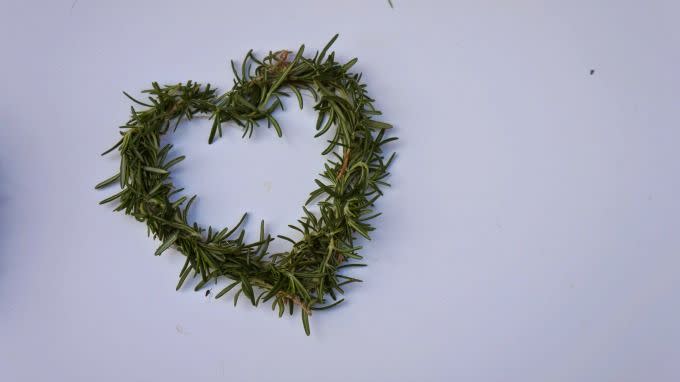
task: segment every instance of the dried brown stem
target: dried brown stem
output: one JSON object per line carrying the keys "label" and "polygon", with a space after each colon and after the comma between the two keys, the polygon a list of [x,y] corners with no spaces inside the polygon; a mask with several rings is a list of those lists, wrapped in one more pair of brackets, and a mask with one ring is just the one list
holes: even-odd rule
{"label": "dried brown stem", "polygon": [[311,315],[312,314],[311,309],[304,304],[299,298],[283,291],[280,291],[276,294],[283,298],[289,301],[291,301],[296,305],[300,306],[300,307],[303,311],[309,315]]}
{"label": "dried brown stem", "polygon": [[346,172],[348,167],[350,154],[351,150],[352,149],[348,148],[344,150],[344,153],[342,165],[338,173],[337,178],[338,179],[340,179]]}

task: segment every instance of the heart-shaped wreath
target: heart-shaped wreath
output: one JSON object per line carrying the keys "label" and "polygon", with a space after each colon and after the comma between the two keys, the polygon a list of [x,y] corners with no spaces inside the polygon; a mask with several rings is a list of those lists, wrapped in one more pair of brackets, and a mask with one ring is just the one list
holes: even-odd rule
{"label": "heart-shaped wreath", "polygon": [[[292,315],[295,306],[299,306],[305,332],[309,335],[309,316],[312,310],[327,309],[342,303],[337,294],[344,294],[342,286],[360,280],[340,273],[343,268],[361,266],[355,233],[369,239],[369,232],[374,229],[368,221],[380,214],[373,211],[375,201],[380,197],[394,153],[385,161],[383,146],[397,137],[385,138],[385,132],[391,125],[371,119],[381,113],[375,109],[359,74],[350,73],[349,69],[357,62],[355,58],[344,64],[336,62],[334,53],[326,55],[336,36],[312,58],[304,58],[304,44],[291,61],[288,51],[271,52],[261,61],[250,51],[246,54],[239,72],[232,61],[235,80],[231,90],[219,96],[209,84],[204,86],[191,81],[174,85],[160,86],[156,83],[147,91],[149,103],[139,101],[125,93],[134,103],[144,106],[143,111],[132,108],[130,120],[121,129],[121,139],[102,156],[117,149],[121,157],[119,173],[97,185],[97,190],[117,182],[123,190],[100,203],[119,202],[114,211],[122,211],[147,224],[149,233],[163,242],[154,254],[159,255],[172,246],[187,257],[177,286],[178,290],[190,274],[202,276],[195,289],[199,290],[209,281],[223,276],[233,281],[214,297],[220,298],[235,287],[234,304],[242,293],[255,305],[272,299],[272,309],[278,308],[281,317],[287,304]],[[235,235],[246,215],[231,229],[205,229],[195,222],[189,223],[187,215],[195,197],[179,196],[183,190],[175,188],[170,177],[170,169],[185,157],[168,158],[172,145],[161,146],[160,139],[171,127],[176,129],[184,118],[191,119],[198,115],[209,115],[213,122],[208,142],[212,143],[222,132],[222,124],[231,121],[242,127],[244,137],[252,135],[254,129],[263,120],[281,136],[282,131],[273,113],[284,106],[281,98],[294,94],[301,109],[303,105],[302,90],[313,94],[318,114],[315,138],[331,132],[329,143],[322,155],[332,154],[305,205],[318,200],[319,213],[313,213],[303,206],[304,216],[290,227],[303,235],[298,242],[282,235],[277,236],[293,243],[289,252],[269,254],[268,247],[273,238],[265,234],[263,221],[258,240],[249,244],[244,241],[244,230]]]}

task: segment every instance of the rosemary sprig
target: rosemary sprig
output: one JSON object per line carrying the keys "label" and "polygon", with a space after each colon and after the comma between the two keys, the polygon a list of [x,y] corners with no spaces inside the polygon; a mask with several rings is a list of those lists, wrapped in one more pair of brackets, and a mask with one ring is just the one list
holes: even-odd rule
{"label": "rosemary sprig", "polygon": [[[355,244],[357,234],[368,239],[374,228],[369,221],[378,216],[374,211],[374,203],[381,195],[394,154],[385,160],[384,145],[396,139],[386,137],[386,131],[392,125],[372,119],[381,114],[373,105],[359,74],[349,72],[358,59],[342,64],[335,61],[335,52],[327,53],[337,36],[311,58],[303,56],[303,45],[291,60],[289,51],[271,52],[260,61],[250,50],[239,68],[232,62],[235,79],[232,90],[220,95],[209,84],[204,86],[193,81],[162,86],[155,82],[145,92],[149,100],[140,101],[125,93],[137,106],[131,107],[131,118],[121,129],[119,141],[102,155],[117,150],[121,158],[119,172],[95,186],[99,189],[118,183],[122,190],[100,203],[118,202],[115,211],[123,211],[148,225],[148,233],[162,242],[154,254],[160,255],[172,246],[186,256],[177,289],[192,275],[201,277],[195,290],[199,290],[210,280],[225,277],[233,281],[214,296],[219,299],[235,287],[234,304],[242,294],[254,305],[270,301],[273,310],[278,308],[280,317],[288,309],[291,315],[296,306],[300,309],[304,330],[309,335],[309,315],[315,310],[331,308],[345,300],[337,297],[344,292],[342,285],[362,281],[339,273],[344,267],[361,266],[360,246]],[[209,144],[222,135],[222,124],[231,120],[243,129],[243,136],[251,136],[255,128],[265,121],[281,136],[282,130],[274,114],[283,107],[283,98],[294,95],[301,109],[303,105],[302,91],[311,93],[315,100],[317,137],[327,136],[328,145],[323,154],[332,153],[306,204],[317,201],[320,211],[317,216],[303,206],[304,215],[292,228],[302,234],[302,240],[295,241],[285,236],[277,236],[293,243],[289,252],[269,254],[268,245],[274,238],[265,234],[263,221],[258,241],[248,243],[244,241],[245,231],[239,230],[246,216],[230,229],[204,228],[197,223],[188,221],[188,211],[196,197],[179,196],[183,189],[176,189],[171,180],[171,169],[185,157],[167,158],[172,146],[160,144],[161,136],[177,128],[182,120],[208,114],[213,123],[208,140]]]}

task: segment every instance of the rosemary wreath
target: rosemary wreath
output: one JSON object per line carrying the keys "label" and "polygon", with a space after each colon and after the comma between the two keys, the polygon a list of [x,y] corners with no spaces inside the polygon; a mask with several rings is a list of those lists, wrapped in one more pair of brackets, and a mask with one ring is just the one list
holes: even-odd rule
{"label": "rosemary wreath", "polygon": [[[369,233],[375,228],[368,222],[380,214],[374,212],[374,203],[381,195],[394,153],[386,161],[382,146],[398,138],[384,136],[391,125],[372,119],[381,114],[373,105],[359,74],[348,72],[358,59],[342,64],[336,62],[334,52],[326,55],[336,37],[312,58],[303,57],[304,44],[290,61],[290,51],[271,52],[261,61],[249,50],[239,69],[231,62],[235,78],[233,89],[220,95],[210,86],[191,82],[162,86],[154,82],[152,88],[142,92],[149,95],[147,104],[123,93],[143,109],[137,110],[132,105],[130,120],[121,128],[119,141],[102,155],[117,149],[120,155],[120,172],[95,186],[97,190],[116,183],[123,189],[99,203],[119,202],[114,211],[122,211],[147,224],[148,234],[163,241],[154,254],[159,255],[172,246],[187,257],[179,275],[178,290],[190,274],[201,277],[194,290],[200,290],[210,281],[224,276],[232,281],[214,297],[219,299],[235,287],[234,305],[242,294],[254,305],[272,300],[272,310],[277,308],[280,318],[288,306],[291,316],[296,306],[300,309],[304,331],[309,335],[309,316],[313,310],[327,309],[342,303],[343,285],[362,281],[341,273],[344,268],[362,266],[356,233],[370,240]],[[268,247],[273,238],[265,233],[262,221],[258,240],[247,244],[243,228],[237,233],[246,215],[231,229],[202,228],[197,222],[188,222],[188,212],[196,197],[180,196],[183,189],[176,189],[171,180],[171,169],[186,157],[167,158],[173,145],[160,145],[161,136],[178,127],[182,120],[207,115],[212,121],[208,144],[222,134],[222,123],[233,122],[242,128],[244,137],[251,136],[256,126],[265,121],[281,136],[282,130],[273,114],[278,109],[284,110],[283,97],[295,96],[301,109],[303,90],[312,94],[318,114],[315,137],[329,136],[328,145],[322,154],[330,156],[305,205],[318,201],[319,213],[312,213],[303,205],[304,216],[289,227],[303,235],[299,242],[282,235],[277,236],[293,244],[288,252],[269,254]]]}

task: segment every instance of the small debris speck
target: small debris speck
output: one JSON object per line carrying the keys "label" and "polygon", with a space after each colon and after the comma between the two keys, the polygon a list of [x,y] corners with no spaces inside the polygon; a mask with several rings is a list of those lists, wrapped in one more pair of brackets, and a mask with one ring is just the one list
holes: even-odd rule
{"label": "small debris speck", "polygon": [[590,71],[590,75],[594,75],[595,71],[596,70],[592,69]]}
{"label": "small debris speck", "polygon": [[210,295],[211,291],[209,288],[207,291],[206,289],[205,295],[206,297]]}

